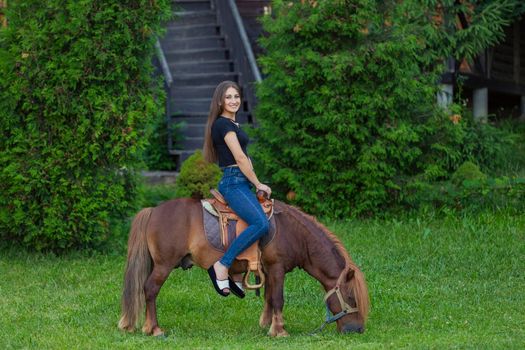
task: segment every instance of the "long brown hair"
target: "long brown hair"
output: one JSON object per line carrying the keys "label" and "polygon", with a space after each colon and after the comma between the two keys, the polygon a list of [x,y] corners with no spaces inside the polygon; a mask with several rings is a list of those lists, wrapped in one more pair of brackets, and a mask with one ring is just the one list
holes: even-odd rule
{"label": "long brown hair", "polygon": [[215,163],[217,160],[217,156],[216,151],[213,145],[213,142],[211,134],[211,128],[214,122],[218,116],[222,114],[223,110],[223,106],[225,94],[227,89],[231,87],[237,90],[237,91],[241,97],[242,102],[242,95],[241,90],[238,84],[232,81],[222,81],[216,88],[213,95],[208,116],[204,139],[203,153],[205,160],[211,163]]}

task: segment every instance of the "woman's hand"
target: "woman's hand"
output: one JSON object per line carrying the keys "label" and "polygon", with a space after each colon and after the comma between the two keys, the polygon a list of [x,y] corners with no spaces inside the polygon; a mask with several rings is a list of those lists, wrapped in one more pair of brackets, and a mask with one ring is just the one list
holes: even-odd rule
{"label": "woman's hand", "polygon": [[260,183],[256,186],[256,190],[258,191],[260,190],[266,192],[268,196],[268,199],[271,195],[271,188],[264,184]]}

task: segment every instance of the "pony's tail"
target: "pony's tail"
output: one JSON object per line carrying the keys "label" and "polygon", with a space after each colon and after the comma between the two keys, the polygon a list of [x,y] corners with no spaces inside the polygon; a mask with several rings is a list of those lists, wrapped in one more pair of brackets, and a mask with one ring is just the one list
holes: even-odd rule
{"label": "pony's tail", "polygon": [[362,317],[364,322],[366,322],[368,316],[369,308],[369,304],[370,304],[368,291],[366,282],[363,273],[356,266],[354,269],[354,295],[359,313]]}
{"label": "pony's tail", "polygon": [[144,288],[145,282],[151,271],[151,267],[152,263],[146,240],[146,228],[152,212],[152,208],[143,208],[135,217],[132,224],[128,241],[128,252],[122,299],[122,316],[118,324],[120,329],[132,332],[135,328],[137,321],[143,310],[145,301]]}

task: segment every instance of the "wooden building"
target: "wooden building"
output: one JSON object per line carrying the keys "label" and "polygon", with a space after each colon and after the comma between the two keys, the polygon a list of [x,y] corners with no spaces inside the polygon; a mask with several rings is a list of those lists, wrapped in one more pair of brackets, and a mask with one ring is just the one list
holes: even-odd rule
{"label": "wooden building", "polygon": [[[448,72],[443,75],[443,95],[440,100],[445,104],[450,100],[452,93],[459,93],[467,102],[476,118],[484,118],[488,115],[494,115],[498,117],[518,117],[525,120],[525,18],[521,18],[506,28],[504,40],[496,46],[485,49],[471,62],[449,62]],[[461,81],[461,85],[457,82]]]}
{"label": "wooden building", "polygon": [[[475,117],[483,118],[490,114],[499,117],[519,117],[525,121],[525,18],[521,18],[505,29],[505,39],[499,44],[485,50],[472,62],[448,62],[448,72],[443,75],[443,92],[437,99],[444,105],[451,103],[454,93],[459,94],[472,109]],[[257,39],[262,33],[261,25],[257,18],[271,12],[271,0],[235,0],[256,55],[262,53],[257,44]],[[458,20],[463,29],[468,26],[468,21],[464,16]]]}
{"label": "wooden building", "polygon": [[7,0],[0,0],[0,26],[4,27],[7,26],[7,20],[5,15],[4,10],[7,6]]}

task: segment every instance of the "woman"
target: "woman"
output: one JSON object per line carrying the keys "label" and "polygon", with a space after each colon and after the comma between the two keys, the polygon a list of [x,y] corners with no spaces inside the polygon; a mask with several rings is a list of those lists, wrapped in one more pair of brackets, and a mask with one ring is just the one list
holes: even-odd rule
{"label": "woman", "polygon": [[239,276],[235,276],[236,283],[229,276],[228,271],[236,257],[243,251],[268,232],[269,225],[266,217],[251,187],[266,192],[270,197],[271,191],[270,187],[258,181],[246,149],[250,139],[235,120],[237,112],[241,105],[241,90],[236,83],[229,81],[224,81],[216,87],[211,103],[205,135],[204,148],[204,157],[209,162],[218,162],[223,172],[223,176],[218,185],[219,190],[230,206],[249,226],[234,240],[222,258],[207,269],[216,291],[223,296],[228,296],[230,291],[241,298],[245,296]]}

